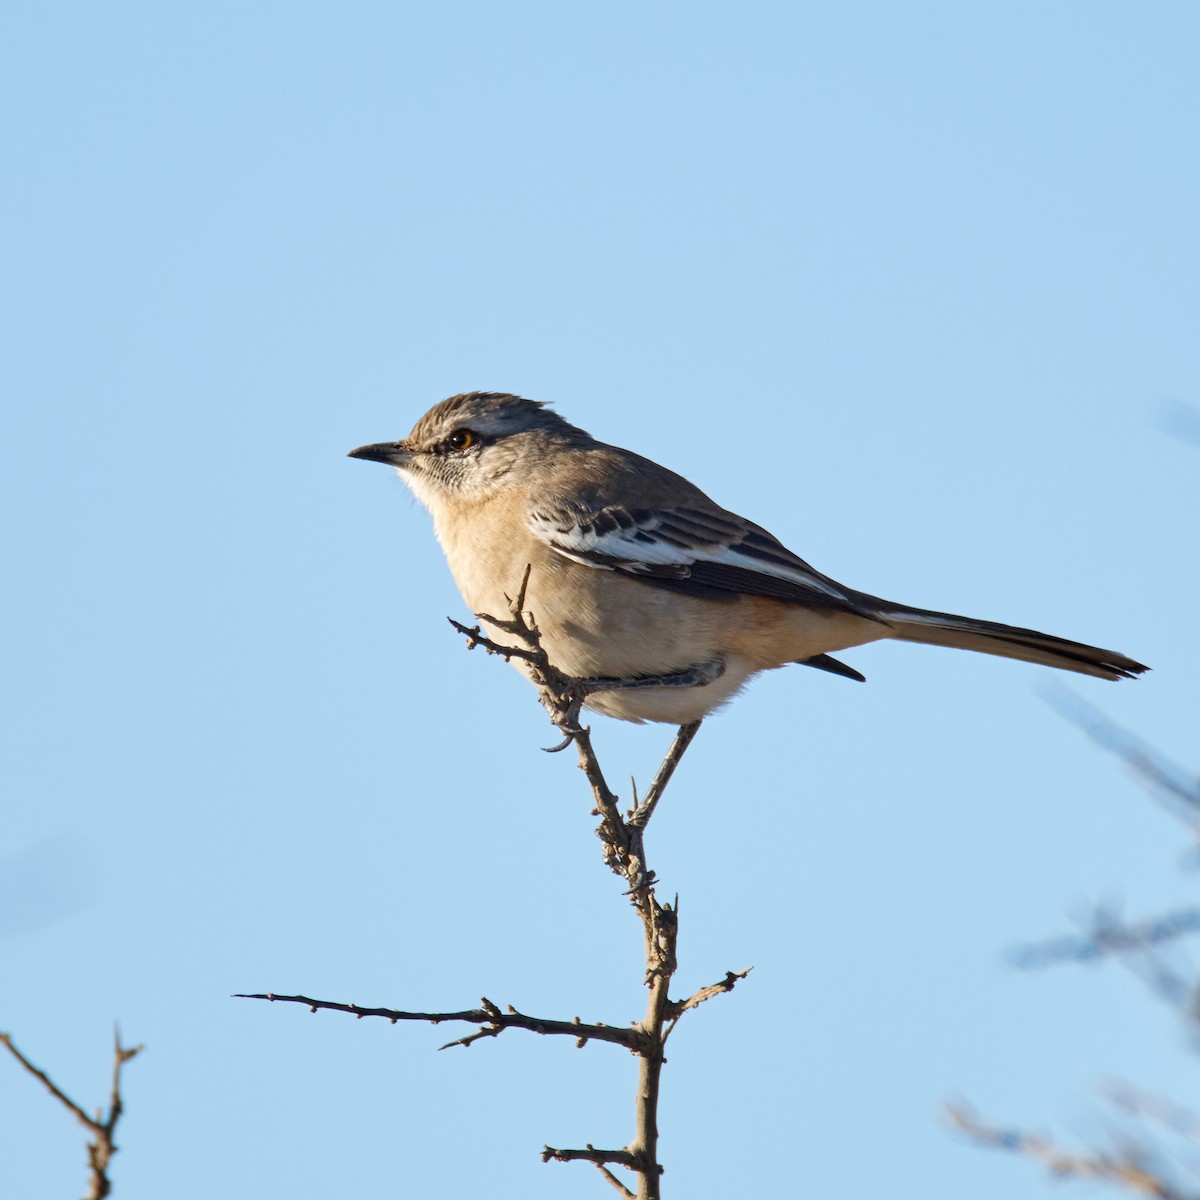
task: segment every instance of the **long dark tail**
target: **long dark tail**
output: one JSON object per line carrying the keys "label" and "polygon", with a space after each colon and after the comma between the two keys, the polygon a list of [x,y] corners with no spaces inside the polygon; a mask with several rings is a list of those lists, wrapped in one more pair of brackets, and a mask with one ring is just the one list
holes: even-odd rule
{"label": "long dark tail", "polygon": [[1150,668],[1122,654],[1072,641],[1028,629],[892,604],[881,604],[880,616],[894,626],[893,638],[925,644],[948,646],[1031,662],[1111,680],[1136,677]]}

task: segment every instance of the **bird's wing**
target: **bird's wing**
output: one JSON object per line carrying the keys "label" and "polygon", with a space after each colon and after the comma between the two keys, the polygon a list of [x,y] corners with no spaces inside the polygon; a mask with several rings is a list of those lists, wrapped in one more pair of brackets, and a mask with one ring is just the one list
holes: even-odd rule
{"label": "bird's wing", "polygon": [[684,507],[662,509],[564,506],[533,511],[528,519],[532,533],[558,554],[589,568],[614,571],[653,585],[713,600],[731,600],[741,595],[768,597],[872,618],[874,614],[853,592],[818,572],[762,528],[731,513]]}

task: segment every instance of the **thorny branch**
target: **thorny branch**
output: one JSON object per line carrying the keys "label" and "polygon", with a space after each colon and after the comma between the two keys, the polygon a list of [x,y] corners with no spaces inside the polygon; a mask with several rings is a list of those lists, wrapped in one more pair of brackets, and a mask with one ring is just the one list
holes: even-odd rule
{"label": "thorny branch", "polygon": [[126,1048],[121,1045],[119,1028],[114,1033],[114,1062],[108,1114],[99,1109],[96,1118],[92,1117],[56,1085],[46,1072],[34,1065],[14,1044],[11,1033],[0,1033],[0,1040],[25,1070],[41,1081],[48,1091],[89,1131],[93,1139],[88,1144],[88,1156],[90,1170],[89,1189],[85,1200],[104,1200],[112,1191],[108,1170],[112,1157],[119,1150],[115,1143],[115,1130],[123,1111],[123,1105],[120,1087],[123,1067],[144,1048],[140,1045]]}
{"label": "thorny branch", "polygon": [[727,973],[724,981],[683,1002],[670,1002],[667,989],[677,967],[678,906],[660,902],[655,893],[656,877],[646,863],[644,832],[670,779],[699,728],[699,721],[680,727],[645,797],[622,819],[616,797],[607,784],[590,739],[590,731],[578,722],[583,702],[600,681],[571,679],[554,668],[544,650],[534,616],[524,608],[530,571],[527,567],[515,598],[511,598],[508,619],[481,613],[479,619],[517,640],[521,645],[503,645],[484,635],[479,625],[469,628],[451,620],[451,624],[468,639],[468,648],[479,646],[506,659],[520,658],[538,689],[540,702],[565,736],[555,752],[575,743],[581,769],[591,785],[606,865],[627,882],[630,899],[642,923],[646,966],[645,981],[649,991],[646,1013],[637,1028],[649,1041],[648,1048],[641,1050],[636,1105],[636,1132],[633,1140],[622,1154],[628,1158],[597,1160],[598,1151],[556,1151],[549,1155],[557,1161],[583,1160],[621,1163],[639,1176],[638,1200],[659,1200],[662,1169],[657,1156],[657,1109],[666,1038],[683,1012],[730,988],[747,973]]}
{"label": "thorny branch", "polygon": [[481,998],[481,1009],[433,1013],[400,1011],[388,1008],[369,1008],[350,1003],[324,1001],[301,995],[282,995],[270,993],[238,994],[233,998],[246,998],[304,1005],[314,1013],[320,1010],[344,1012],[359,1018],[380,1017],[393,1024],[403,1021],[427,1022],[434,1025],[454,1021],[484,1026],[479,1032],[447,1043],[438,1049],[446,1049],[461,1045],[468,1046],[480,1038],[497,1036],[506,1029],[517,1028],[544,1035],[561,1035],[573,1037],[580,1048],[590,1040],[610,1042],[636,1052],[646,1048],[648,1042],[636,1029],[584,1023],[577,1017],[569,1021],[533,1017],[519,1012],[510,1005],[503,1011],[486,997]]}
{"label": "thorny branch", "polygon": [[[572,1036],[581,1047],[590,1039],[620,1045],[639,1057],[639,1077],[635,1100],[635,1134],[629,1145],[617,1150],[543,1148],[542,1161],[592,1162],[611,1186],[630,1200],[659,1200],[662,1167],[658,1160],[657,1110],[665,1042],[683,1014],[717,995],[730,991],[749,971],[727,972],[723,979],[680,1001],[669,1000],[668,989],[677,965],[678,904],[660,903],[655,893],[656,877],[645,861],[644,833],[670,779],[699,728],[699,722],[680,727],[643,800],[622,817],[618,799],[607,784],[586,727],[579,723],[581,708],[589,693],[620,681],[569,678],[551,664],[532,615],[524,609],[529,572],[527,567],[506,619],[481,613],[477,617],[516,641],[505,645],[484,634],[480,626],[468,627],[452,620],[450,624],[467,638],[468,648],[483,647],[488,653],[521,660],[538,690],[540,702],[564,737],[555,752],[574,744],[594,801],[603,860],[627,885],[627,894],[642,923],[648,994],[647,1008],[642,1020],[623,1027],[531,1017],[510,1006],[504,1011],[485,998],[480,1009],[435,1013],[411,1012],[318,1000],[306,996],[257,993],[243,998],[303,1004],[314,1012],[325,1009],[392,1021],[461,1022],[481,1026],[477,1031],[440,1047],[465,1046],[515,1027],[540,1034]],[[638,1191],[631,1191],[608,1167],[612,1166],[635,1173]]]}

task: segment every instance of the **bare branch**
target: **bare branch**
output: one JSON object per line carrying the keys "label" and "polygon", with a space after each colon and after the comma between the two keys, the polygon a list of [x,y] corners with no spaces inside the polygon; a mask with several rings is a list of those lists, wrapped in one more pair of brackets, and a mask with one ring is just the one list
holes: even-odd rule
{"label": "bare branch", "polygon": [[457,1045],[468,1045],[482,1037],[493,1037],[510,1028],[517,1028],[544,1035],[562,1035],[574,1038],[580,1046],[591,1040],[609,1042],[638,1053],[646,1047],[646,1038],[636,1029],[584,1023],[577,1018],[567,1021],[534,1017],[519,1012],[510,1005],[503,1011],[484,997],[480,1009],[451,1012],[411,1012],[385,1008],[369,1008],[351,1003],[324,1001],[301,995],[283,995],[271,993],[235,994],[234,998],[243,998],[304,1005],[314,1013],[321,1010],[344,1012],[357,1018],[376,1017],[385,1019],[393,1024],[404,1021],[426,1022],[434,1025],[452,1021],[488,1026],[478,1033],[446,1044],[441,1050]]}
{"label": "bare branch", "polygon": [[114,1057],[109,1109],[106,1117],[101,1110],[95,1118],[91,1117],[74,1101],[63,1092],[44,1071],[34,1065],[15,1045],[10,1034],[0,1032],[0,1040],[23,1067],[27,1071],[42,1082],[46,1089],[93,1135],[87,1146],[90,1171],[89,1189],[85,1200],[101,1200],[110,1195],[112,1188],[108,1173],[112,1157],[119,1150],[115,1143],[115,1129],[124,1110],[120,1087],[123,1067],[143,1049],[141,1045],[126,1048],[121,1045],[119,1029],[114,1031]]}

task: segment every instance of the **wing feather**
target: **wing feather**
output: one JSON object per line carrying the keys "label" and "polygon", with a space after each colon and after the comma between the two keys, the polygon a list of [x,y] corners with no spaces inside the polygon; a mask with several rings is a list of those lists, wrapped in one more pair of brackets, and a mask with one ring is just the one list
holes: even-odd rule
{"label": "wing feather", "polygon": [[617,572],[657,586],[705,598],[734,600],[739,594],[768,597],[864,616],[876,616],[851,592],[819,573],[762,528],[731,513],[702,511],[694,508],[651,509],[610,506],[599,509],[565,506],[555,510],[532,512],[529,521],[531,532],[556,552],[584,566]]}

